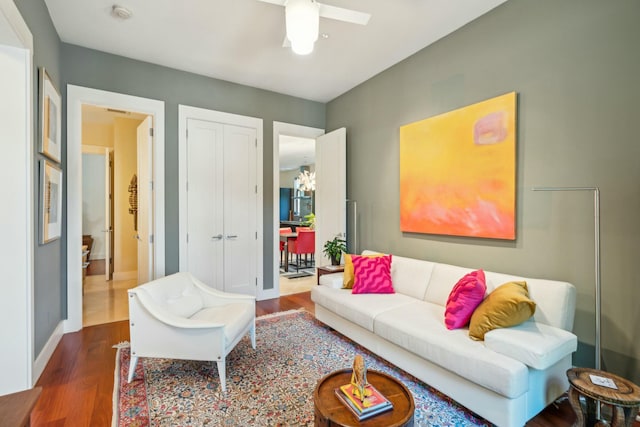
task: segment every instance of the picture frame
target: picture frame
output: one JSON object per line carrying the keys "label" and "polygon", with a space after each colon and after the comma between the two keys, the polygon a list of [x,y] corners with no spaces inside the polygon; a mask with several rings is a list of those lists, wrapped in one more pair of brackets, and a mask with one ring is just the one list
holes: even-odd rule
{"label": "picture frame", "polygon": [[40,240],[40,244],[46,244],[61,237],[62,217],[62,187],[63,172],[55,163],[43,158],[40,162],[40,180],[39,197],[40,213],[39,217]]}
{"label": "picture frame", "polygon": [[45,68],[41,67],[39,70],[39,96],[40,104],[39,108],[40,130],[40,135],[39,152],[57,163],[61,161],[61,97],[58,91],[53,84]]}

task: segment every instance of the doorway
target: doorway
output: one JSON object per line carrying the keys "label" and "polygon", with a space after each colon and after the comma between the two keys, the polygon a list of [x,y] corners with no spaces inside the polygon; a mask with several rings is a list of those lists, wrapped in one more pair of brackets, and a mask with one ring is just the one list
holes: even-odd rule
{"label": "doorway", "polygon": [[[303,228],[311,228],[315,238],[315,175],[316,139],[280,134],[277,142],[279,146],[279,215],[276,221],[282,234],[290,233],[294,234]],[[310,239],[307,232],[305,240],[309,248],[303,248],[304,244],[297,238],[279,242],[280,258],[275,268],[279,268],[279,273],[280,296],[309,291],[316,282],[314,262],[315,258],[315,246],[314,239]],[[297,248],[303,250],[305,254],[291,254],[290,251]],[[305,252],[310,250],[313,255]]]}
{"label": "doorway", "polygon": [[140,244],[139,229],[144,228],[139,213],[149,212],[148,199],[140,197],[144,192],[138,191],[138,182],[149,181],[141,177],[148,168],[149,158],[137,148],[145,145],[144,123],[148,116],[140,113],[84,104],[82,108],[82,220],[83,262],[83,326],[88,326],[128,319],[127,290],[147,281],[148,259],[144,252],[146,247]]}
{"label": "doorway", "polygon": [[[280,222],[280,193],[278,189],[281,188],[280,167],[280,144],[281,136],[288,138],[297,138],[301,141],[317,138],[325,133],[323,129],[309,127],[280,122],[274,122],[273,127],[273,186],[274,190],[273,195],[274,217],[273,229],[274,255],[272,265],[274,270],[273,279],[273,288],[264,291],[264,298],[275,298],[279,297],[281,293],[280,287],[280,255],[279,244],[280,238],[279,234]],[[315,277],[310,278],[290,279],[295,281],[304,280],[311,280],[315,284]]]}
{"label": "doorway", "polygon": [[87,104],[124,111],[130,111],[151,116],[154,126],[154,150],[150,159],[151,177],[148,187],[151,194],[149,206],[151,214],[150,233],[146,242],[153,245],[150,264],[152,268],[150,278],[158,278],[164,276],[165,266],[164,200],[165,196],[164,183],[164,102],[145,98],[71,85],[67,85],[67,284],[68,288],[67,297],[68,318],[64,324],[64,332],[73,332],[82,328],[83,320],[82,265],[82,194],[82,159],[81,155],[82,135],[82,106]]}

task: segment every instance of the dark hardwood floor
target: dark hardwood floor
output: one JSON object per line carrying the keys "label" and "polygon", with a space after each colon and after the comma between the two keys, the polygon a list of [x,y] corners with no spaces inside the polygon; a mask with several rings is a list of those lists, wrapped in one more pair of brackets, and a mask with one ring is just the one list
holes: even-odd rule
{"label": "dark hardwood floor", "polygon": [[[42,394],[32,414],[32,427],[107,427],[111,425],[112,401],[116,350],[111,346],[129,339],[128,321],[122,321],[84,328],[77,333],[65,334],[36,385],[43,387]],[[257,302],[256,312],[257,316],[294,309],[303,308],[314,313],[314,305],[311,301],[309,292]],[[552,404],[526,425],[530,427],[555,427],[572,426],[575,417],[568,403],[565,399],[557,406]],[[640,423],[635,422],[634,427],[640,427]]]}

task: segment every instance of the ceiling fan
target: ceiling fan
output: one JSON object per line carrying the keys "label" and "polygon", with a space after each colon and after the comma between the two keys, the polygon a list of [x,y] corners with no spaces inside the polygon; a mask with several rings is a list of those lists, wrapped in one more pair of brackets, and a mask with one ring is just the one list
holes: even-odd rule
{"label": "ceiling fan", "polygon": [[319,30],[319,17],[327,18],[352,23],[363,25],[367,24],[371,16],[370,14],[320,3],[314,0],[257,0],[267,3],[283,6],[285,7],[285,14],[287,38],[290,41],[292,49],[296,54],[305,55],[311,53],[315,42],[318,38]]}

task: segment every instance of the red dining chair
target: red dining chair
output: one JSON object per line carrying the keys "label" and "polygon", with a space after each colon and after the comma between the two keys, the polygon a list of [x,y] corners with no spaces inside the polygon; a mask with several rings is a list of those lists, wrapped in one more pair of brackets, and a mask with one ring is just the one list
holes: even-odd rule
{"label": "red dining chair", "polygon": [[[285,241],[284,243],[281,239],[279,242],[281,267],[284,263],[283,257]],[[279,234],[287,234],[292,233],[292,231],[291,227],[281,227],[279,230]],[[292,239],[288,239],[288,244],[291,245]],[[291,246],[289,246],[289,250],[291,250]]]}
{"label": "red dining chair", "polygon": [[299,227],[297,230],[298,235],[294,244],[290,246],[289,253],[293,253],[296,254],[296,271],[298,271],[301,263],[301,259],[300,255],[305,254],[305,266],[307,266],[307,255],[311,253],[311,258],[312,262],[315,251],[315,230],[306,230]]}

